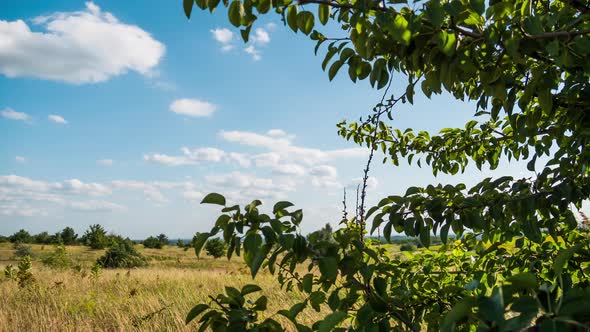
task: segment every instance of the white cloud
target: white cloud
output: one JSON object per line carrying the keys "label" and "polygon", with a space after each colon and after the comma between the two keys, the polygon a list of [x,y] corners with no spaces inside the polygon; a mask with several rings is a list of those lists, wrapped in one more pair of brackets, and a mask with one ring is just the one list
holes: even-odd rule
{"label": "white cloud", "polygon": [[220,44],[221,48],[221,50],[225,52],[229,51],[234,48],[233,39],[234,41],[234,33],[228,29],[226,28],[216,28],[209,31],[211,32],[214,39]]}
{"label": "white cloud", "polygon": [[57,115],[52,114],[48,116],[48,119],[53,122],[61,124],[65,124],[69,123],[62,117],[58,115]]}
{"label": "white cloud", "polygon": [[225,157],[225,152],[216,148],[207,147],[203,148],[196,149],[191,151],[187,147],[183,147],[181,150],[189,160],[197,162],[209,161],[210,162],[219,162]]}
{"label": "white cloud", "polygon": [[189,191],[187,191],[183,192],[183,197],[189,201],[197,202],[197,203],[205,196],[202,192],[191,190]]}
{"label": "white cloud", "polygon": [[15,156],[15,161],[19,163],[26,163],[27,161],[25,157],[19,156]]}
{"label": "white cloud", "polygon": [[196,163],[190,160],[184,156],[171,156],[163,154],[154,154],[148,155],[144,155],[144,160],[147,161],[161,164],[169,166],[176,166],[191,165]]}
{"label": "white cloud", "polygon": [[236,161],[240,166],[244,167],[248,167],[251,165],[251,161],[247,155],[240,153],[232,152],[228,154],[228,158],[233,161]]}
{"label": "white cloud", "polygon": [[110,202],[104,201],[100,201],[90,200],[92,201],[74,202],[68,203],[68,207],[74,210],[86,212],[111,212],[127,210],[124,206]]}
{"label": "white cloud", "polygon": [[144,75],[150,75],[165,53],[165,46],[139,27],[121,22],[109,12],[104,12],[92,2],[87,2],[85,10],[73,12],[59,12],[46,16],[34,18],[32,22],[43,27],[45,31],[35,33],[23,20],[9,21],[0,20],[0,72],[9,77],[33,77],[76,84],[93,83],[104,81],[132,70]]}
{"label": "white cloud", "polygon": [[109,167],[113,165],[114,164],[114,160],[110,159],[101,159],[96,162],[100,165]]}
{"label": "white cloud", "polygon": [[264,45],[270,43],[270,37],[268,33],[265,29],[261,28],[257,28],[254,30],[254,34],[250,36],[250,41],[255,44]]}
{"label": "white cloud", "polygon": [[261,53],[254,45],[250,45],[243,49],[248,54],[252,56],[253,60],[258,61],[262,59]]}
{"label": "white cloud", "polygon": [[274,137],[284,137],[288,136],[286,132],[284,130],[280,129],[270,129],[272,130],[268,130],[266,134],[269,136]]}
{"label": "white cloud", "polygon": [[21,112],[14,111],[13,109],[9,108],[4,108],[0,113],[3,117],[8,119],[15,120],[23,121],[27,122],[31,120],[31,118],[28,114]]}
{"label": "white cloud", "polygon": [[217,110],[217,106],[211,103],[195,99],[183,98],[185,99],[178,99],[172,102],[170,106],[170,111],[179,114],[194,117],[206,117],[210,116]]}
{"label": "white cloud", "polygon": [[299,165],[295,164],[280,164],[273,167],[273,171],[280,174],[288,175],[301,176],[305,174],[305,168]]}
{"label": "white cloud", "polygon": [[280,154],[279,154],[275,152],[267,152],[269,153],[264,153],[254,156],[254,161],[257,167],[273,167],[277,166],[281,158]]}
{"label": "white cloud", "polygon": [[[362,186],[363,180],[363,178],[359,177],[357,178],[353,178],[350,183],[348,183],[346,187],[350,189],[356,189],[358,185]],[[378,181],[375,177],[369,176],[367,179],[367,189],[370,190],[375,189],[378,185]]]}
{"label": "white cloud", "polygon": [[294,162],[299,162],[308,165],[315,165],[342,158],[346,158],[367,157],[367,150],[362,148],[355,148],[328,150],[322,150],[297,146],[292,143],[293,137],[285,134],[278,136],[275,130],[271,136],[269,132],[266,135],[243,131],[220,131],[219,136],[226,141],[254,147],[267,149],[279,155],[282,160]]}
{"label": "white cloud", "polygon": [[318,177],[330,177],[334,178],[337,177],[337,170],[335,167],[327,165],[321,165],[319,166],[313,167],[310,171],[310,175]]}

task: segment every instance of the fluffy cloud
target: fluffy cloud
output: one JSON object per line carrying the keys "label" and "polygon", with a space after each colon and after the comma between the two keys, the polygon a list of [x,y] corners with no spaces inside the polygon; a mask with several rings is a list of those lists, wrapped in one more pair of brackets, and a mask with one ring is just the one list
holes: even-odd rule
{"label": "fluffy cloud", "polygon": [[286,197],[287,192],[295,190],[295,185],[293,181],[258,177],[252,174],[247,174],[239,172],[232,172],[232,173],[209,175],[205,176],[204,179],[208,186],[216,188],[221,187],[228,198],[234,201],[239,201],[244,202],[253,198],[259,198],[280,199]]}
{"label": "fluffy cloud", "polygon": [[9,21],[0,21],[0,72],[9,77],[32,77],[78,84],[102,82],[114,76],[123,74],[129,71],[135,71],[145,75],[150,75],[165,53],[165,46],[139,27],[121,22],[109,12],[104,12],[92,2],[87,2],[85,10],[73,12],[60,12],[33,19],[33,23],[44,28],[44,32],[34,32],[23,20]]}
{"label": "fluffy cloud", "polygon": [[367,157],[367,150],[362,148],[355,148],[328,150],[322,150],[297,146],[292,143],[293,137],[287,135],[283,132],[284,135],[277,135],[278,131],[276,129],[272,132],[263,135],[251,132],[241,131],[220,131],[220,137],[226,141],[254,147],[267,149],[280,156],[281,159],[287,161],[296,161],[301,162],[307,165],[315,165],[337,159],[344,158]]}
{"label": "fluffy cloud", "polygon": [[332,166],[328,165],[320,165],[314,167],[310,169],[311,182],[313,186],[319,187],[334,188],[343,187],[337,179],[338,173],[336,168]]}
{"label": "fluffy cloud", "polygon": [[226,28],[216,28],[209,31],[211,32],[214,39],[220,44],[221,48],[221,50],[225,52],[229,51],[234,48],[233,39],[234,41],[234,33],[230,30]]}
{"label": "fluffy cloud", "polygon": [[[182,147],[181,150],[184,154],[180,156],[173,156],[162,154],[158,154],[144,155],[144,160],[169,166],[175,166],[192,165],[204,162],[219,162],[226,159],[226,154],[224,151],[214,148],[209,147],[190,150],[186,147]],[[245,158],[242,154],[235,154],[229,159]]]}
{"label": "fluffy cloud", "polygon": [[[359,177],[360,178],[356,178],[352,179],[350,183],[348,183],[346,187],[350,189],[356,189],[358,185],[362,186],[363,180],[363,178]],[[374,177],[370,176],[367,180],[367,189],[371,190],[376,188],[378,185],[378,180]]]}
{"label": "fluffy cloud", "polygon": [[217,106],[211,103],[195,99],[189,99],[186,98],[182,99],[178,99],[172,102],[170,106],[170,111],[175,113],[192,117],[206,117],[210,116],[217,110]]}
{"label": "fluffy cloud", "polygon": [[114,203],[86,198],[93,197],[111,195],[111,189],[107,186],[97,183],[88,183],[75,179],[56,182],[41,181],[15,175],[5,175],[0,177],[0,214],[4,215],[30,217],[35,216],[44,216],[48,215],[48,207],[57,207],[76,210],[100,212],[122,210],[123,206]]}
{"label": "fluffy cloud", "polygon": [[19,156],[15,156],[15,161],[19,163],[26,163],[27,161],[25,157]]}
{"label": "fluffy cloud", "polygon": [[265,29],[261,28],[256,28],[253,34],[249,38],[252,43],[261,45],[265,45],[269,43],[270,43],[270,38],[269,34]]}
{"label": "fluffy cloud", "polygon": [[65,124],[69,123],[62,117],[58,115],[57,115],[52,114],[48,116],[48,119],[53,122],[60,124]]}
{"label": "fluffy cloud", "polygon": [[5,109],[0,112],[0,113],[3,117],[8,119],[15,120],[23,121],[27,122],[31,120],[31,118],[28,114],[21,112],[14,111],[13,109],[9,108],[5,108]]}

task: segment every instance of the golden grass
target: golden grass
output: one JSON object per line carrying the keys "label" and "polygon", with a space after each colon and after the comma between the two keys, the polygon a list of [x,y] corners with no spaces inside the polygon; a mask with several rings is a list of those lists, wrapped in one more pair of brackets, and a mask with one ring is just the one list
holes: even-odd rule
{"label": "golden grass", "polygon": [[[198,261],[193,252],[170,246],[160,250],[149,250],[138,246],[141,252],[150,258],[150,267],[130,270],[103,270],[98,280],[89,277],[88,268],[101,253],[82,247],[67,247],[68,252],[77,263],[86,266],[81,273],[72,269],[56,270],[44,266],[35,258],[33,262],[33,273],[36,279],[35,285],[20,289],[15,282],[0,276],[0,331],[174,331],[195,330],[194,323],[187,327],[183,321],[192,306],[198,303],[207,302],[208,296],[222,292],[224,286],[240,287],[248,283],[256,283],[263,288],[263,294],[269,298],[269,314],[289,307],[304,296],[297,292],[287,293],[279,288],[275,278],[266,272],[262,273],[253,281],[240,258],[229,261],[222,259],[215,260],[206,256]],[[0,243],[0,269],[9,264],[14,264],[12,246]],[[305,324],[315,321],[320,315],[312,311],[305,311],[300,317]],[[50,245],[41,250],[41,246],[34,245],[32,249],[34,258],[52,250]]]}

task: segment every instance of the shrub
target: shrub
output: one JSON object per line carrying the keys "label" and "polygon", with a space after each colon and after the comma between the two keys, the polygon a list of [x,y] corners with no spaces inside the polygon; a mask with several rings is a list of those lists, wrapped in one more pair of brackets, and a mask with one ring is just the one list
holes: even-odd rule
{"label": "shrub", "polygon": [[219,258],[225,255],[226,253],[226,245],[224,241],[218,238],[214,238],[209,240],[208,240],[205,245],[205,249],[208,255],[209,255],[215,258]]}
{"label": "shrub", "polygon": [[32,273],[32,264],[30,256],[24,256],[21,260],[18,265],[18,270],[16,273],[16,280],[20,287],[25,287],[35,282],[35,279]]}
{"label": "shrub", "polygon": [[77,235],[74,230],[74,229],[70,227],[65,227],[59,234],[62,240],[64,245],[72,245],[77,244],[78,233]]}
{"label": "shrub", "polygon": [[144,256],[137,252],[132,241],[128,240],[124,240],[117,243],[108,249],[106,253],[97,260],[97,264],[105,268],[127,268],[147,266],[147,262]]}
{"label": "shrub", "polygon": [[15,254],[14,252],[15,257],[19,257],[32,256],[31,246],[23,243],[15,243],[13,247],[15,250]]}
{"label": "shrub", "polygon": [[159,240],[159,239],[153,236],[151,236],[147,238],[141,243],[143,244],[145,248],[160,249],[164,246],[162,244]]}
{"label": "shrub", "polygon": [[4,243],[9,242],[9,238],[5,236],[0,235],[0,243]]}
{"label": "shrub", "polygon": [[54,251],[42,257],[41,262],[46,265],[55,268],[66,268],[72,266],[72,261],[67,253],[66,248],[63,244],[60,244],[55,247]]}
{"label": "shrub", "polygon": [[400,251],[405,251],[412,252],[416,250],[417,248],[417,247],[414,243],[410,242],[409,242],[402,244],[400,247]]}

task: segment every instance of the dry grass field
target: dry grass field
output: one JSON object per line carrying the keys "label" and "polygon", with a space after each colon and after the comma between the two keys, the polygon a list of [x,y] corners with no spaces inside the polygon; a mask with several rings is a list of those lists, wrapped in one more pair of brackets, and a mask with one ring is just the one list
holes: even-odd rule
{"label": "dry grass field", "polygon": [[[172,331],[195,330],[196,324],[185,326],[184,318],[193,305],[207,300],[208,295],[217,294],[227,285],[238,287],[253,282],[241,259],[215,259],[205,256],[198,260],[192,251],[170,246],[160,249],[146,249],[137,244],[137,249],[149,259],[150,267],[138,269],[103,269],[97,279],[90,274],[90,267],[103,252],[92,250],[82,246],[67,246],[67,252],[78,267],[63,269],[55,269],[44,266],[39,259],[45,254],[53,250],[52,246],[32,245],[34,285],[21,289],[16,282],[0,276],[0,331]],[[291,307],[301,295],[296,292],[288,294],[280,289],[275,279],[264,271],[254,281],[264,289],[263,294],[269,298],[269,312]],[[16,265],[13,246],[3,242],[0,246],[0,270],[9,264]],[[303,320],[311,320],[317,313],[310,311],[302,313]]]}

